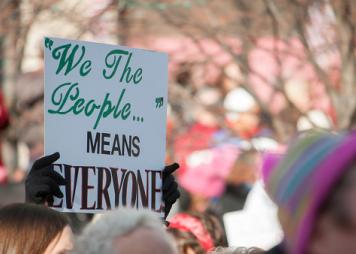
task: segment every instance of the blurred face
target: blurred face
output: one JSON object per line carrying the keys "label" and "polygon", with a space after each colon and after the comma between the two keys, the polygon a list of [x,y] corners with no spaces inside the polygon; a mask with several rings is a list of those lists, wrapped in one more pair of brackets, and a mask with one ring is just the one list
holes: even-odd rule
{"label": "blurred face", "polygon": [[69,253],[69,251],[73,249],[73,236],[71,228],[68,226],[66,226],[61,233],[57,235],[55,239],[54,238],[45,251],[44,254],[64,254]]}
{"label": "blurred face", "polygon": [[239,113],[235,116],[229,119],[228,117],[228,120],[230,128],[239,135],[245,136],[246,135],[254,134],[253,132],[258,128],[260,124],[260,120],[257,107],[256,109],[255,107],[254,109],[248,112],[243,112]]}
{"label": "blurred face", "polygon": [[184,254],[196,254],[196,253],[193,249],[189,247],[186,251],[186,253]]}
{"label": "blurred face", "polygon": [[162,237],[162,232],[157,232],[159,231],[153,229],[141,227],[126,235],[118,237],[114,243],[114,247],[118,252],[116,253],[123,254],[150,254],[154,253],[167,254],[178,254],[178,253],[174,246],[164,237]]}
{"label": "blurred face", "polygon": [[209,206],[210,203],[210,199],[204,196],[197,194],[191,194],[191,204],[189,208],[190,210],[195,211],[201,212],[205,212]]}
{"label": "blurred face", "polygon": [[356,171],[354,168],[346,177],[345,182],[335,197],[335,201],[332,202],[332,207],[327,211],[318,219],[310,245],[308,254],[319,254],[352,253],[356,253],[356,204],[355,200],[356,194]]}
{"label": "blurred face", "polygon": [[242,162],[235,165],[234,166],[227,178],[227,182],[231,184],[238,185],[244,183],[253,184],[257,179],[258,174],[255,165],[252,165]]}

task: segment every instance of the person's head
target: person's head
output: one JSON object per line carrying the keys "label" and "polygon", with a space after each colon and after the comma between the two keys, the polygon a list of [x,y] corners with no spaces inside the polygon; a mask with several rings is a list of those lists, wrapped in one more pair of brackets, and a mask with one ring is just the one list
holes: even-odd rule
{"label": "person's head", "polygon": [[235,132],[239,135],[243,137],[253,135],[260,125],[260,109],[255,99],[249,92],[242,88],[238,87],[239,88],[232,89],[226,96],[224,100],[224,106],[226,113],[226,121],[229,127]]}
{"label": "person's head", "polygon": [[44,206],[29,204],[11,204],[0,209],[0,253],[9,253],[16,254],[29,253],[52,254],[63,254],[69,252],[72,248],[72,232],[69,226],[69,223],[65,215]]}
{"label": "person's head", "polygon": [[285,245],[289,254],[321,254],[344,253],[356,253],[356,206],[354,200],[356,193],[356,132],[348,132],[337,134],[315,132],[310,134],[306,134],[296,142],[292,144],[287,153],[278,164],[267,179],[267,189],[271,196],[278,205],[280,221],[285,234]]}
{"label": "person's head", "polygon": [[242,183],[253,184],[257,179],[259,174],[258,169],[258,154],[256,150],[252,150],[242,151],[235,161],[231,170],[226,180],[229,184],[235,185],[244,184]]}
{"label": "person's head", "polygon": [[205,251],[194,234],[190,232],[175,228],[168,228],[167,231],[174,239],[178,250],[180,254],[203,254],[207,253]]}
{"label": "person's head", "polygon": [[[191,233],[198,242],[203,250],[208,251],[212,249],[217,246],[227,246],[226,235],[222,225],[217,217],[211,213],[206,212],[206,213],[189,212],[185,213],[180,213],[175,215],[171,220],[169,225],[169,229],[174,233],[174,229],[183,232]],[[181,253],[187,253],[186,251]],[[177,240],[177,237],[174,238]]]}
{"label": "person's head", "polygon": [[201,220],[204,226],[212,237],[214,244],[214,246],[220,246],[224,247],[228,246],[226,233],[222,221],[218,216],[213,210],[209,210],[204,213],[192,213],[192,215]]}
{"label": "person's head", "polygon": [[188,156],[186,160],[186,171],[182,174],[178,176],[180,186],[189,193],[189,201],[187,205],[189,210],[201,212],[205,212],[209,207],[211,199],[216,197],[220,197],[224,192],[227,176],[230,172],[235,160],[238,155],[239,151],[236,146],[229,144],[223,144],[212,148],[196,151],[195,151]]}
{"label": "person's head", "polygon": [[165,230],[157,215],[152,212],[145,210],[137,210],[125,208],[120,208],[119,210],[111,211],[104,214],[98,219],[87,226],[77,240],[74,252],[76,254],[95,254],[99,253],[104,254],[148,254],[152,253],[171,254],[177,254],[177,251],[171,238]]}

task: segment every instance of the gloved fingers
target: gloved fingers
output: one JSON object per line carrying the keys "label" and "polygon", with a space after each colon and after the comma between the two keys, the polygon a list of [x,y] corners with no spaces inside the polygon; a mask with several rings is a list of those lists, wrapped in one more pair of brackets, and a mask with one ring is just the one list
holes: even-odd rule
{"label": "gloved fingers", "polygon": [[44,168],[41,172],[41,176],[45,176],[49,177],[55,181],[58,185],[65,185],[66,183],[66,182],[63,176],[61,176],[58,172],[54,171],[52,166],[51,166]]}
{"label": "gloved fingers", "polygon": [[36,192],[31,195],[31,193],[28,193],[28,197],[29,196],[27,201],[33,202],[37,204],[42,204],[45,202],[46,198],[46,197],[51,196],[51,190],[50,186],[49,186],[45,184],[39,184],[41,185],[36,185]]}
{"label": "gloved fingers", "polygon": [[46,204],[51,206],[53,204],[54,200],[53,196],[48,196],[45,201],[48,203]]}
{"label": "gloved fingers", "polygon": [[180,196],[180,192],[178,190],[172,194],[164,200],[165,202],[165,217],[167,217],[173,205]]}
{"label": "gloved fingers", "polygon": [[173,164],[165,166],[165,168],[163,170],[163,178],[165,178],[170,175],[174,172],[179,168],[179,164],[177,163],[173,163]]}
{"label": "gloved fingers", "polygon": [[166,204],[168,203],[172,203],[172,204],[176,202],[176,201],[180,196],[180,192],[177,190],[172,190],[171,192],[166,194],[166,195],[163,196],[163,200]]}
{"label": "gloved fingers", "polygon": [[48,186],[49,186],[52,195],[53,195],[59,198],[62,198],[63,196],[63,195],[59,187],[59,186],[52,178],[48,177],[41,177],[41,178],[37,180],[42,183],[40,184],[44,184]]}
{"label": "gloved fingers", "polygon": [[173,181],[167,188],[168,189],[164,189],[163,188],[162,195],[164,198],[171,195],[174,192],[179,192],[178,190],[178,186],[177,182]]}
{"label": "gloved fingers", "polygon": [[165,219],[167,217],[172,207],[172,204],[168,204],[166,205],[165,206],[165,210],[164,208],[165,212]]}
{"label": "gloved fingers", "polygon": [[50,155],[46,156],[45,156],[35,161],[32,167],[31,172],[34,172],[40,169],[50,165],[54,162],[60,158],[60,154],[57,152],[54,153]]}
{"label": "gloved fingers", "polygon": [[164,179],[163,180],[162,188],[163,192],[169,189],[171,185],[175,182],[175,178],[171,175],[169,176]]}

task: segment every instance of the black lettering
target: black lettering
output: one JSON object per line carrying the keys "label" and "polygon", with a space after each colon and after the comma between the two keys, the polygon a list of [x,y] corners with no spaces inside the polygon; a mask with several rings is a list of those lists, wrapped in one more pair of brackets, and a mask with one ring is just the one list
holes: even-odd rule
{"label": "black lettering", "polygon": [[81,209],[94,210],[95,210],[96,202],[91,206],[88,205],[88,190],[93,189],[94,189],[94,186],[90,185],[89,186],[88,179],[89,175],[88,173],[89,169],[92,169],[94,174],[96,174],[96,169],[97,168],[88,166],[90,167],[83,166],[82,169],[82,198]]}
{"label": "black lettering", "polygon": [[101,136],[101,153],[104,154],[108,154],[109,156],[110,152],[108,149],[107,151],[105,146],[111,145],[110,144],[110,142],[105,139],[110,138],[110,134],[108,133],[102,133]]}
{"label": "black lettering", "polygon": [[[65,190],[66,194],[65,193],[66,199],[66,208],[68,209],[72,209],[75,195],[77,187],[77,184],[79,172],[79,167],[77,166],[73,166],[65,164],[64,165],[64,170],[66,182]],[[72,183],[72,170],[74,167],[74,175],[73,186]]]}
{"label": "black lettering", "polygon": [[[110,170],[107,168],[102,167],[98,167],[98,190],[97,205],[97,209],[103,209],[102,205],[103,197],[104,197],[106,203],[106,207],[107,209],[111,209],[110,197],[109,196],[108,189],[110,185],[111,181],[111,177]],[[104,180],[105,181],[105,185],[104,182]]]}
{"label": "black lettering", "polygon": [[140,153],[140,148],[138,144],[140,143],[140,140],[138,136],[134,136],[132,140],[132,146],[136,149],[132,149],[132,154],[134,157],[138,157]]}
{"label": "black lettering", "polygon": [[151,182],[151,198],[152,202],[151,205],[151,209],[157,212],[160,212],[160,208],[156,209],[156,193],[157,193],[161,192],[161,188],[157,188],[156,183],[157,185],[157,174],[160,178],[160,179],[162,178],[162,174],[161,171],[156,171],[152,170],[150,171],[152,175]]}
{"label": "black lettering", "polygon": [[134,172],[130,171],[126,174],[124,181],[122,200],[124,206],[128,205],[127,204],[127,195],[128,183],[131,175],[131,183],[132,181],[131,188],[132,186],[131,195],[131,207],[135,207],[137,196],[137,183],[136,178]]}
{"label": "black lettering", "polygon": [[112,175],[113,183],[114,187],[115,199],[115,207],[118,207],[120,204],[120,193],[122,188],[123,182],[124,179],[127,171],[127,169],[121,169],[121,180],[119,185],[118,180],[118,168],[110,168]]}
{"label": "black lettering", "polygon": [[92,133],[89,131],[87,131],[87,153],[99,153],[100,141],[100,133],[96,133],[95,135],[95,139],[94,143],[93,140]]}
{"label": "black lettering", "polygon": [[122,155],[121,153],[120,144],[119,135],[116,134],[114,138],[114,140],[112,148],[111,154],[114,154],[115,151],[119,152],[118,153],[118,155]]}
{"label": "black lettering", "polygon": [[125,135],[123,135],[122,144],[122,155],[125,155],[125,149],[127,152],[129,154],[127,155],[131,157],[131,141],[132,137],[130,135],[129,138],[129,142],[127,139]]}
{"label": "black lettering", "polygon": [[[149,170],[145,170],[146,174],[146,190],[145,188],[143,184],[143,183],[140,171],[137,171],[137,176],[138,188],[140,192],[139,192],[141,196],[142,206],[147,208],[148,206],[148,188],[149,190],[148,180]],[[137,203],[137,209],[138,207],[138,201]]]}

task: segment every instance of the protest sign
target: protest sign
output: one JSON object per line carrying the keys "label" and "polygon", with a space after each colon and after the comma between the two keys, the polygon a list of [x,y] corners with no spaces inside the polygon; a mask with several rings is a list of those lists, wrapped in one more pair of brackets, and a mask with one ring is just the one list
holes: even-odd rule
{"label": "protest sign", "polygon": [[139,208],[145,207],[162,214],[163,208],[161,201],[161,172],[164,166],[165,151],[168,68],[168,58],[166,54],[146,50],[110,45],[53,38],[44,38],[45,62],[45,105],[44,109],[45,123],[45,154],[59,152],[61,156],[53,168],[67,180],[67,185],[60,188],[64,195],[63,199],[55,199],[51,206],[61,211],[93,213],[122,206],[127,206]]}
{"label": "protest sign", "polygon": [[278,220],[277,211],[277,206],[270,199],[265,191],[262,182],[256,182],[249,194],[245,204],[243,210],[231,212],[224,214],[223,218],[229,246],[257,247],[262,249],[267,250],[275,246],[281,242],[283,238],[283,232]]}

